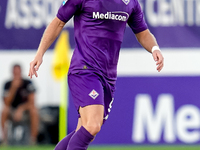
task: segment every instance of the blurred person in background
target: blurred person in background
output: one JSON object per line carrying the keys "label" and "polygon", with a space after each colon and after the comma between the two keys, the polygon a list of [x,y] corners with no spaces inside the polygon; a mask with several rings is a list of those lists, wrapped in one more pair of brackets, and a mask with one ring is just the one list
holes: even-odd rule
{"label": "blurred person in background", "polygon": [[31,132],[30,143],[32,144],[36,144],[37,140],[38,128],[38,112],[36,107],[34,103],[35,99],[35,88],[31,81],[23,78],[22,76],[22,72],[21,67],[19,64],[15,64],[12,69],[12,80],[6,82],[4,86],[3,93],[3,98],[4,104],[1,118],[1,122],[3,134],[3,144],[7,144],[8,142],[8,135],[7,137],[8,132],[6,124],[6,122],[10,119],[15,122],[19,122],[23,119],[23,115],[28,112],[28,113],[30,120],[30,128]]}

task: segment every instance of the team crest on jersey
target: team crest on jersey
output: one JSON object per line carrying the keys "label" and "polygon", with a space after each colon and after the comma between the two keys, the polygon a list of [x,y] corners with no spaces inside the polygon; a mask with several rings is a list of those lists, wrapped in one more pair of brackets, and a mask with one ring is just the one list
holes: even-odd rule
{"label": "team crest on jersey", "polygon": [[68,0],[64,0],[62,4],[65,5],[65,4],[67,1]]}
{"label": "team crest on jersey", "polygon": [[130,1],[131,0],[122,0],[127,6],[128,4]]}
{"label": "team crest on jersey", "polygon": [[89,94],[90,97],[94,99],[96,99],[97,98],[99,94],[93,89]]}

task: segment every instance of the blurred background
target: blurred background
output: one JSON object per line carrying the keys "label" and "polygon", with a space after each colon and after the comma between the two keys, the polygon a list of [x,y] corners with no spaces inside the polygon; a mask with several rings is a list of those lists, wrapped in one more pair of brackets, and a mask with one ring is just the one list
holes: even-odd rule
{"label": "blurred background", "polygon": [[[165,65],[163,69],[159,74],[156,70],[156,66],[151,55],[139,45],[131,29],[127,26],[124,37],[120,54],[118,69],[118,79],[114,102],[109,118],[92,144],[93,147],[98,146],[109,145],[111,149],[113,145],[119,145],[139,148],[142,146],[162,146],[158,149],[180,145],[186,149],[191,149],[186,146],[194,146],[198,148],[200,141],[200,71],[200,16],[200,0],[139,0],[145,15],[145,19],[151,32],[153,33],[157,40],[165,59]],[[0,0],[0,86],[1,90],[0,95],[0,114],[3,109],[3,97],[4,85],[6,81],[12,78],[12,65],[16,63],[21,64],[23,77],[28,78],[29,63],[34,57],[41,38],[44,31],[49,22],[55,17],[62,0]],[[58,131],[59,129],[59,108],[62,97],[61,90],[61,80],[56,80],[53,76],[53,63],[56,40],[46,53],[44,57],[43,63],[38,72],[39,77],[31,80],[36,88],[35,97],[35,104],[38,109],[39,117],[39,129],[37,140],[37,144],[56,144],[59,139]],[[26,123],[20,125],[22,129],[16,128],[13,124],[9,129],[12,138],[10,144],[28,144],[23,139],[30,131]],[[77,121],[77,115],[69,92],[67,107],[67,120],[66,131],[70,132],[75,129]],[[69,35],[67,42],[70,46],[69,50],[71,55],[75,46],[73,27],[73,20],[69,20],[64,29]],[[3,133],[0,127],[0,142],[2,139]],[[120,149],[126,149],[121,147]]]}

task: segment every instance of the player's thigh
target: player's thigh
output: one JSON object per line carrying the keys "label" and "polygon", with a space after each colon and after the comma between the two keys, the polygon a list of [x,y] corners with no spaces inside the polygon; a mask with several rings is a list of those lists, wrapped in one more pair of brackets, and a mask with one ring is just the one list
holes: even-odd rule
{"label": "player's thigh", "polygon": [[[103,115],[99,115],[99,114],[103,114],[101,105],[100,108],[101,106],[100,110],[98,107],[97,109],[95,105],[93,108],[93,105],[89,105],[91,106],[87,106],[83,108],[80,108],[80,113],[82,114],[81,116],[83,117],[79,118],[78,117],[78,121],[76,129],[77,132],[81,127],[82,126],[87,126],[85,125],[89,122],[95,122],[100,125],[102,125]],[[97,110],[99,110],[99,113],[97,112],[96,111]],[[92,111],[94,111],[96,112],[92,113]]]}
{"label": "player's thigh", "polygon": [[102,105],[89,105],[82,108],[82,106],[79,111],[80,112],[81,120],[82,125],[93,124],[94,122],[94,126],[96,124],[101,126],[103,122],[104,114],[104,106]]}

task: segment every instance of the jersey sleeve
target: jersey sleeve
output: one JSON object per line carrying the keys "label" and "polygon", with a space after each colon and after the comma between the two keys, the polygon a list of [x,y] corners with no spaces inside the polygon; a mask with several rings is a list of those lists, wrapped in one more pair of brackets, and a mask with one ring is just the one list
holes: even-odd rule
{"label": "jersey sleeve", "polygon": [[143,13],[140,5],[138,1],[136,0],[135,1],[136,3],[132,13],[131,14],[128,20],[128,24],[131,28],[132,30],[135,34],[143,31],[147,29],[148,28],[146,22],[145,22]]}
{"label": "jersey sleeve", "polygon": [[82,6],[82,1],[84,0],[64,0],[62,5],[60,7],[58,11],[57,16],[60,20],[66,23],[66,22],[70,20],[70,19],[76,12],[81,10]]}

